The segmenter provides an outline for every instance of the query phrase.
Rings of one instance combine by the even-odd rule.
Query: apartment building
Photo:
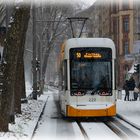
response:
[[[118,72],[118,76],[119,86],[122,87],[124,80],[128,78],[128,72],[135,63],[139,63],[140,62],[139,58],[140,42],[140,18],[140,5],[138,1],[134,0],[120,0],[117,2],[115,4],[113,0],[111,0],[111,6],[110,4],[111,10],[111,35],[116,45],[117,50]]]
[[[117,71],[116,74],[118,79],[117,80],[117,86],[121,88],[123,84],[125,79],[128,78],[127,72],[128,73],[134,63],[139,63],[140,61],[139,57],[140,49],[140,5],[138,1],[136,0],[96,0],[96,1],[92,7],[92,14],[90,18],[91,18],[93,31],[93,37],[107,37],[111,38],[115,42],[117,54],[117,60],[116,67]]]

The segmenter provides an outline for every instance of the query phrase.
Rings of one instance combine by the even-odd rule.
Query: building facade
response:
[[[93,37],[107,37],[112,39],[115,43],[117,56],[116,65],[117,73],[116,71],[117,81],[117,87],[123,88],[122,87],[124,82],[128,77],[127,73],[131,68],[134,63],[139,63],[140,61],[139,57],[140,47],[140,5],[138,1],[134,0],[96,0],[96,1],[92,7],[92,14],[90,18],[91,18],[92,24],[92,30]]]
[[[127,73],[131,67],[134,61],[134,57],[132,55],[133,51],[134,37],[134,27],[133,29],[134,21],[134,6],[132,1],[131,0],[125,1],[120,0],[117,2],[115,4],[113,0],[112,0],[110,4],[110,8],[111,24],[111,36],[115,43],[117,50],[117,57],[118,81],[118,86],[121,87],[123,86],[124,80],[128,78],[127,75]]]

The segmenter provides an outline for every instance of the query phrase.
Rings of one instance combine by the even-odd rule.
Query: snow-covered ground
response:
[[[15,124],[9,124],[9,132],[5,133],[0,133],[0,140],[12,140],[27,139],[31,139],[33,132],[34,129],[36,125],[39,118],[41,112],[49,95],[51,92],[47,91],[49,92],[44,92],[44,94],[42,96],[38,97],[38,100],[28,100],[28,103],[26,103],[22,104],[22,114],[20,114],[16,115],[15,120]],[[29,87],[26,94],[29,95],[32,91]]]
[[[86,131],[87,134],[90,140],[120,140],[120,138],[110,129],[102,122],[86,122],[82,123],[82,125]]]
[[[117,103],[117,107],[116,105],[117,109],[117,113],[119,114],[130,122],[134,123],[134,125],[138,126],[140,129],[140,100],[139,96],[137,101],[124,101],[124,97],[125,93],[123,90],[122,95],[122,96],[121,100],[118,100]]]
[[[39,97],[37,101],[35,100],[29,100],[28,103],[22,104],[22,114],[20,115],[16,115],[16,122],[15,124],[11,124],[9,125],[9,129],[10,131],[6,133],[0,133],[0,140],[8,140],[31,139],[33,131],[35,127],[46,100],[47,100],[46,110],[47,110],[46,114],[44,116],[44,121],[41,122],[40,127],[41,125],[43,126],[37,131],[41,131],[40,132],[36,132],[36,137],[32,139],[35,139],[40,137],[42,139],[48,129],[49,134],[53,137],[55,135],[56,131],[60,131],[59,127],[60,128],[65,130],[63,131],[67,133],[60,133],[61,136],[65,135],[67,138],[62,140],[65,140],[69,138],[66,135],[66,134],[77,135],[75,136],[81,140],[82,140],[82,136],[81,132],[79,132],[77,125],[73,122],[65,122],[57,116],[56,104],[52,104],[52,94],[57,93],[57,90],[53,89],[49,90],[44,92],[44,94]],[[124,101],[124,91],[122,94],[121,100],[120,98],[117,102],[117,113],[119,114],[128,120],[132,122],[140,127],[139,119],[140,117],[140,100],[136,101]],[[96,124],[91,124],[85,123],[84,126],[89,128],[87,133],[92,134],[93,130],[95,132],[99,131],[94,129],[96,128],[92,128],[92,125],[98,125]],[[101,131],[106,133],[107,129],[103,130]],[[114,135],[112,134],[108,131],[108,135]],[[28,90],[28,94],[31,93],[31,90]],[[73,130],[68,129],[71,127]],[[53,112],[53,117],[51,113],[51,112]],[[50,126],[46,128],[45,127],[45,126]],[[53,108],[49,108],[51,107],[51,104]],[[58,118],[57,121],[55,118]],[[54,118],[54,119],[50,119],[50,118]],[[41,124],[45,124],[47,125],[43,125]],[[104,124],[100,124],[101,126]],[[105,126],[101,128],[103,129]],[[57,128],[58,130],[55,129]],[[37,135],[40,134],[42,135]]]

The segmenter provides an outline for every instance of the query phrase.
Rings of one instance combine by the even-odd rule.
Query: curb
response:
[[[39,121],[40,121],[45,109],[49,96],[48,96],[46,100],[44,105],[43,106],[42,110],[39,116],[36,124],[34,128],[33,132],[31,136],[31,140],[33,139],[35,133],[38,126]]]

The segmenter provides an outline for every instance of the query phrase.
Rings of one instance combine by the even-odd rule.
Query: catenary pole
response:
[[[32,64],[33,78],[33,88],[32,95],[33,99],[37,100],[37,77],[36,62],[36,12],[35,5],[36,4],[32,3],[32,20],[33,18],[32,23],[33,21],[32,28],[32,35],[33,39],[31,40],[33,40],[32,45],[33,43],[33,57]]]

